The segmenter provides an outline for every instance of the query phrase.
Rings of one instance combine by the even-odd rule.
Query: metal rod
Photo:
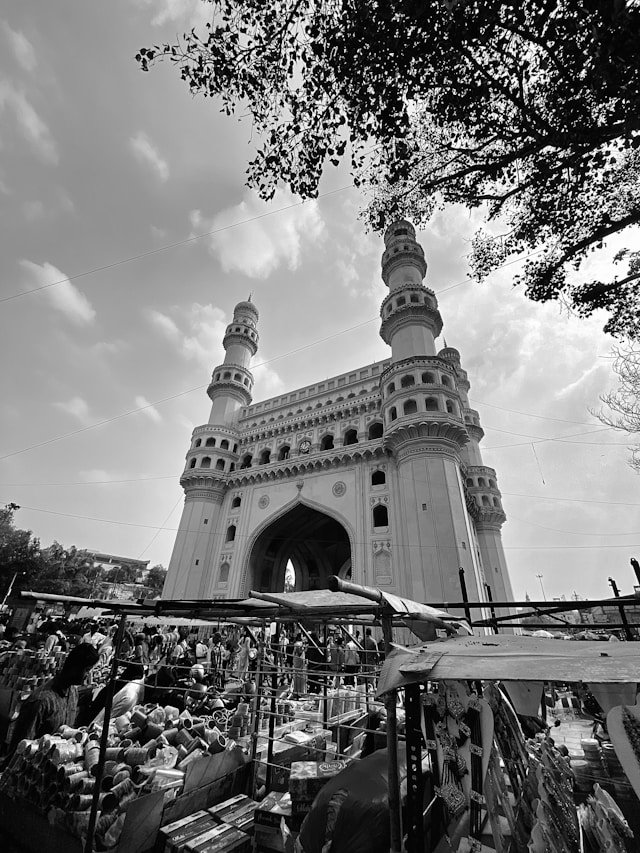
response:
[[[388,776],[390,824],[390,853],[401,853],[402,847],[402,838],[400,804],[400,789],[398,773],[398,765],[396,699],[396,690],[391,690],[384,695],[384,701],[387,717],[386,741],[387,741]],[[392,626],[391,619],[385,615],[382,619],[382,627],[385,644],[385,656],[389,655],[392,649]]]
[[[609,623],[610,622],[598,623],[581,622],[577,623],[571,623],[567,628],[583,630],[592,630],[621,629],[625,628],[625,624],[621,622]],[[539,629],[554,631],[558,631],[566,626],[552,625],[546,622],[522,624],[517,622],[502,622],[497,627],[502,628]],[[487,625],[486,621],[471,623],[471,627],[491,627],[491,625]],[[632,626],[640,629],[640,624],[636,625],[631,623]]]
[[[624,630],[626,638],[629,641],[634,639],[634,634],[630,627],[623,607],[618,607],[621,620],[624,626]],[[610,576],[608,580],[614,595],[617,600],[620,596],[616,581],[612,578]]]
[[[123,613],[120,619],[114,641],[114,653],[111,665],[110,677],[105,689],[105,697],[104,716],[100,742],[99,758],[94,776],[95,780],[86,841],[84,849],[85,853],[92,853],[94,846],[94,839],[101,785],[104,771],[105,758],[109,732],[111,712],[113,703],[118,665],[118,659],[127,621],[127,615]]]
[[[490,584],[485,582],[484,586],[486,591],[487,599],[491,603],[490,610],[491,616],[494,621],[497,615],[495,607],[492,603],[492,593]],[[494,633],[498,634],[498,629],[494,622],[493,627]]]
[[[470,609],[468,603],[468,595],[466,585],[465,576],[465,572],[463,567],[459,567],[459,579],[462,597],[464,602],[464,610],[467,621],[471,623],[471,614]]]
[[[276,697],[278,685],[277,667],[274,667],[271,678],[271,690],[270,711],[268,727],[267,765],[266,776],[266,792],[271,791],[271,787],[273,754],[273,744],[275,724],[276,708]],[[285,670],[287,665],[285,650]]]

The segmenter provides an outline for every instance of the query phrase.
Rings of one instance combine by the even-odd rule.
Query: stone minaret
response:
[[[163,591],[163,598],[198,598],[204,595],[209,581],[208,574],[225,527],[221,512],[226,489],[226,474],[235,470],[238,458],[239,435],[237,425],[241,408],[249,405],[252,398],[253,376],[249,368],[250,360],[257,352],[259,336],[257,331],[258,311],[250,299],[236,304],[233,320],[227,327],[223,341],[225,352],[225,362],[214,369],[207,391],[212,403],[208,424],[195,427],[180,482],[185,492],[185,503]]]
[[[442,330],[442,320],[434,292],[422,284],[428,266],[411,224],[401,220],[391,225],[385,235],[385,249],[382,259],[382,276],[390,291],[381,306],[381,337],[392,349],[392,360],[380,379],[385,445],[397,462],[399,506],[395,507],[396,523],[404,526],[398,538],[404,543],[394,555],[403,594],[418,601],[460,601],[459,568],[463,567],[470,600],[486,600],[486,582],[490,582],[494,600],[510,593],[498,528],[504,519],[502,508],[490,508],[491,519],[482,520],[484,491],[476,504],[476,489],[467,492],[466,483],[478,481],[475,474],[467,476],[467,468],[485,472],[477,446],[482,434],[477,414],[468,408],[466,374],[450,348],[437,354],[435,340]],[[487,499],[499,498],[494,471],[490,472],[493,487],[485,489]]]

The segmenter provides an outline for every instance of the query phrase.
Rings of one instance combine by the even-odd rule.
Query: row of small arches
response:
[[[490,507],[501,508],[500,502],[497,497],[490,498],[490,497],[486,495],[476,496],[476,502],[481,506],[486,507]]]
[[[439,384],[452,389],[453,385],[452,379],[448,376],[444,374],[437,374],[427,371],[420,374],[420,380],[422,384]],[[398,387],[402,389],[415,386],[416,384],[416,378],[414,374],[405,374],[400,379]],[[393,394],[396,390],[396,381],[387,384],[386,391],[387,395]]]
[[[295,411],[291,410],[286,413],[286,416],[283,412],[276,417],[271,417],[268,421],[264,419],[259,422],[252,423],[250,429],[251,429],[279,420],[312,411],[318,409],[345,401],[345,397],[339,395],[335,400],[329,399],[325,401],[319,401],[313,406],[309,405],[305,409],[299,408]],[[358,392],[358,395],[352,392],[347,395],[347,400],[377,392],[377,387],[373,386],[370,390],[365,388]]]
[[[227,334],[232,332],[237,333],[242,333],[250,338],[255,341],[257,337],[256,333],[247,329],[243,329],[237,326],[229,327]]]
[[[474,487],[476,486],[482,488],[497,488],[496,482],[492,477],[487,480],[483,477],[477,477],[477,484],[471,477],[466,478],[466,483],[467,487]]]
[[[228,439],[222,439],[219,446],[221,450],[228,450],[232,449],[232,452],[237,452],[238,445],[234,444],[232,448]],[[208,437],[204,442],[204,447],[216,447],[216,439],[212,437]],[[194,448],[199,448],[202,444],[202,439],[197,438],[194,443]]]
[[[269,464],[273,461],[285,461],[290,458],[291,450],[291,446],[286,444],[280,447],[277,454],[274,458],[271,449],[264,449],[259,455],[257,464],[262,465]],[[367,431],[367,441],[380,439],[383,435],[383,423],[376,421],[370,425]],[[333,434],[329,433],[322,437],[319,448],[320,452],[323,452],[335,449],[335,438]],[[359,443],[358,431],[355,429],[349,429],[344,433],[342,445],[347,446],[353,445]],[[239,468],[244,469],[251,467],[253,463],[253,454],[247,453],[242,457]]]
[[[215,465],[212,464],[213,461],[211,457],[205,456],[198,461],[197,457],[192,458],[189,464],[189,469],[195,469],[196,467],[202,469],[212,469],[220,471],[228,470],[231,472],[235,470],[235,463],[231,462],[227,470],[227,468],[225,459],[219,458],[215,460]]]
[[[402,414],[406,416],[419,412],[418,402],[415,398],[404,401],[402,408]],[[428,397],[424,401],[424,411],[428,412],[432,412],[442,411],[440,404],[437,398]],[[456,404],[452,400],[447,400],[445,404],[445,411],[449,414],[459,417],[459,415]],[[396,406],[389,408],[389,420],[394,422],[398,417],[398,410]]]
[[[408,299],[401,295],[394,300],[392,300],[386,305],[384,313],[387,317],[394,309],[400,308],[408,304],[426,304],[434,308],[432,300],[427,295],[415,293],[411,293]]]
[[[249,387],[250,381],[248,377],[242,377],[240,373],[233,373],[229,371],[225,371],[216,373],[214,377],[215,381],[226,380],[232,380],[243,383],[245,386]]]

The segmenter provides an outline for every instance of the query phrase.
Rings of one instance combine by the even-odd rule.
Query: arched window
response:
[[[242,458],[240,468],[243,469],[250,468],[252,464],[252,455],[250,454],[244,454],[246,455]]]
[[[381,422],[374,422],[369,425],[368,432],[368,440],[374,440],[379,439],[383,437],[383,426]]]
[[[418,303],[419,301],[418,295],[416,294],[412,294],[411,293],[410,298],[411,303]]]
[[[201,440],[199,437],[195,442],[194,447],[197,448],[201,446]]]
[[[393,421],[398,418],[397,417],[397,411],[395,407],[391,407],[390,412],[389,410],[390,420]]]
[[[233,453],[236,453],[238,448],[238,447],[237,443],[233,445]]]
[[[207,438],[205,444],[205,446],[210,447],[215,447],[216,443],[216,442],[215,438]]]
[[[219,373],[217,373],[215,378],[217,382],[218,381],[219,381],[221,377],[221,374]]]
[[[278,460],[283,461],[289,459],[290,453],[290,446],[285,444],[280,449],[278,455]]]
[[[446,387],[451,387],[451,383],[449,377],[445,375],[442,375],[441,378],[442,385]]]
[[[230,449],[229,448],[229,442],[227,439],[223,439],[220,444],[220,448],[226,450]]]
[[[231,472],[235,471],[235,467],[236,467],[234,462],[230,463],[229,471]]]
[[[405,402],[403,406],[403,410],[405,415],[413,414],[417,412],[417,404],[415,400],[411,399]]]
[[[473,479],[467,477],[466,482],[467,487],[472,487],[474,486],[474,482]]]
[[[482,505],[485,506],[491,506],[490,501],[488,496],[484,495],[482,497]]]
[[[396,389],[395,386],[394,382],[390,383],[387,389],[387,393],[390,394],[394,393]]]
[[[447,413],[454,414],[455,414],[454,406],[453,404],[450,400],[446,400],[446,409]]]
[[[322,439],[320,445],[320,450],[323,451],[334,449],[334,436],[331,434],[326,434]]]
[[[489,486],[492,488],[496,488],[496,484],[495,480],[491,479],[489,479]]]
[[[218,459],[216,462],[216,470],[224,471],[225,467],[225,461],[222,459]]]
[[[499,500],[495,497],[493,499],[493,506],[499,508],[500,506]]]
[[[358,443],[358,437],[357,430],[353,429],[350,429],[345,432],[343,443],[344,446],[352,445]]]
[[[434,376],[433,374],[429,372],[424,372],[426,373],[423,373],[421,378],[423,383],[426,384],[433,384],[434,382]]]
[[[402,297],[398,297],[397,302],[397,307],[400,307],[406,304],[406,302],[405,298],[401,296]]]
[[[271,451],[268,449],[266,449],[262,451],[260,458],[260,464],[268,464],[270,463]]]
[[[211,458],[209,457],[203,457],[201,461],[200,466],[202,468],[210,468],[211,466]]]
[[[231,377],[231,373],[227,371],[227,372],[224,373],[223,378],[226,379],[230,379]]]
[[[191,469],[195,468],[197,460],[195,459],[197,458],[193,458],[190,463],[189,466],[190,470]]]
[[[236,525],[231,525],[227,529],[225,542],[226,541],[227,543],[235,541],[236,529]]]
[[[426,398],[425,402],[425,406],[427,411],[438,411],[439,407],[438,402],[436,398]]]
[[[478,480],[478,486],[484,488],[486,488],[486,482],[484,478],[483,477],[479,477]]]
[[[232,508],[238,508],[241,506],[241,502],[242,500],[241,496],[237,496],[233,498],[231,505]]]
[[[347,399],[350,399],[355,398],[356,395],[352,392],[349,395],[348,393]]]
[[[414,376],[409,374],[402,377],[401,382],[401,387],[406,388],[415,385],[415,380]]]
[[[228,582],[230,567],[229,563],[225,562],[220,566],[219,579],[220,584]]]
[[[388,525],[388,511],[385,505],[378,504],[373,509],[373,524],[374,528],[387,527]]]
[[[386,476],[384,472],[385,471],[377,470],[372,473],[371,478],[371,485],[373,486],[384,485],[386,482]]]

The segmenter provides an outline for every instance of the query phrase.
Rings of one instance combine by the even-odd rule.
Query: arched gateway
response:
[[[255,534],[247,549],[245,570],[246,574],[245,591],[254,590],[266,592],[283,590],[287,564],[290,560],[295,571],[296,590],[309,590],[326,588],[326,580],[333,573],[345,578],[351,578],[351,546],[348,532],[338,519],[298,501],[294,506],[266,522]]]
[[[252,403],[253,378],[249,365],[258,348],[258,312],[251,300],[238,303],[224,337],[225,363],[214,369],[208,391],[212,404],[209,422],[194,429],[181,480],[185,493],[185,504],[163,592],[165,598],[239,598],[251,590],[282,591],[287,561],[293,562],[297,589],[323,588],[328,574],[352,575],[354,582],[384,587],[390,592],[424,602],[460,599],[459,567],[463,568],[471,600],[509,600],[512,596],[500,534],[505,519],[495,472],[483,464],[480,448],[483,432],[477,412],[470,408],[468,379],[457,349],[435,346],[443,325],[434,292],[422,284],[427,264],[410,222],[400,221],[388,227],[381,275],[390,292],[382,302],[380,335],[391,350],[389,358],[257,403]]]

